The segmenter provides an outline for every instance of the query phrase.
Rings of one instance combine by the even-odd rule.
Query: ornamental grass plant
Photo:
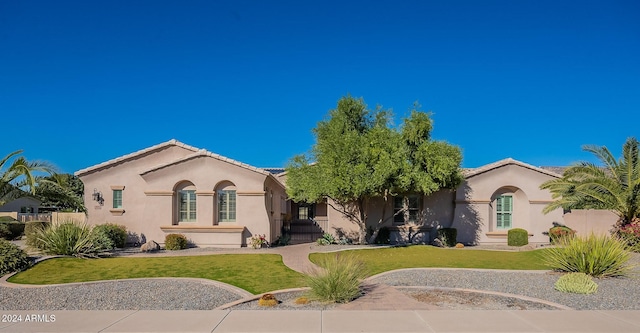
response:
[[[338,254],[323,256],[317,263],[320,267],[312,272],[307,278],[307,283],[310,288],[310,297],[322,302],[337,303],[346,303],[356,298],[360,293],[360,285],[362,280],[367,274],[365,264],[352,254],[348,253],[338,253]]]
[[[617,238],[604,235],[596,235],[592,234],[587,237],[565,237],[559,240],[560,242],[557,247],[548,249],[545,253],[545,262],[551,269],[564,272],[575,272],[584,273],[593,277],[612,277],[625,276],[629,274],[632,267],[628,265],[631,254],[626,244]]]
[[[53,224],[44,228],[34,228],[32,237],[33,237],[32,247],[37,249],[48,255],[66,255],[80,257],[95,257],[100,253],[109,250],[113,248],[113,243],[109,237],[104,233],[100,232],[94,232],[93,228],[85,224],[76,222],[63,222],[59,224]]]

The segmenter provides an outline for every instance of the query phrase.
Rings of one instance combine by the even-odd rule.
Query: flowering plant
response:
[[[640,222],[634,222],[624,226],[619,229],[618,234],[634,251],[640,251]]]
[[[549,232],[550,239],[552,244],[554,244],[561,239],[565,238],[566,237],[572,237],[575,235],[575,231],[568,227],[564,226],[555,226],[550,229]]]
[[[266,235],[260,235],[258,234],[251,237],[251,244],[252,248],[256,249],[269,246],[269,242],[266,239]]]

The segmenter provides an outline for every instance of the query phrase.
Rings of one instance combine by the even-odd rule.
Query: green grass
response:
[[[128,258],[83,259],[75,258],[58,258],[44,261],[23,272],[17,274],[10,278],[9,282],[25,284],[52,284],[133,278],[160,277],[186,277],[210,279],[224,282],[238,287],[255,294],[286,288],[299,287],[304,286],[304,275],[294,271],[285,266],[280,255],[272,254],[226,254],[224,255]]]
[[[444,249],[431,246],[411,246],[405,247],[359,250],[348,251],[353,253],[366,264],[367,271],[372,275],[396,269],[432,267],[446,268],[506,269],[525,270],[545,270],[550,268],[542,261],[546,250],[516,252],[460,249]],[[329,253],[314,253],[309,256],[311,261],[318,264],[323,256],[336,255]]]

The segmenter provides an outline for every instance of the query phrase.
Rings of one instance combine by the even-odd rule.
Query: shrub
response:
[[[284,246],[289,245],[290,239],[291,241],[291,236],[288,234],[282,234],[282,235],[278,237],[274,243],[275,246]]]
[[[441,228],[443,229],[438,229],[438,234],[437,238],[441,240],[445,247],[453,247],[456,245],[457,241],[457,229],[455,228]]]
[[[124,248],[128,234],[126,228],[126,227],[119,225],[108,223],[104,224],[95,226],[93,231],[97,233],[102,233],[112,241],[113,247],[120,248]]]
[[[523,246],[528,244],[528,234],[527,230],[519,228],[516,228],[508,230],[508,246]]]
[[[319,263],[320,267],[307,276],[307,282],[310,288],[310,293],[311,297],[321,301],[328,302],[346,303],[356,298],[360,293],[360,284],[362,280],[366,275],[366,270],[363,262],[360,261],[352,254],[339,253],[334,255],[328,255],[321,257]]]
[[[617,232],[617,236],[624,242],[629,246],[630,250],[636,252],[640,252],[640,223],[631,223],[620,228]]]
[[[92,228],[85,224],[74,222],[63,222],[59,224],[55,224],[43,229],[39,228],[34,228],[31,237],[35,248],[46,254],[53,255],[70,255],[80,257],[89,257],[94,256],[111,248],[112,244],[108,238],[101,234],[92,232]]]
[[[179,250],[186,249],[188,244],[187,239],[184,235],[180,234],[168,234],[165,238],[165,249],[168,250]]]
[[[0,222],[0,238],[8,240],[13,240],[21,237],[24,233],[25,224],[21,222],[15,221],[11,221],[7,222]]]
[[[0,239],[0,277],[8,273],[19,271],[29,266],[30,262],[27,255],[25,251],[21,249],[16,245],[4,239]]]
[[[554,248],[550,248],[544,252],[545,256],[544,261],[551,269],[566,272],[580,272],[595,277],[605,277],[624,276],[628,274],[631,267],[627,265],[629,259],[631,254],[627,249],[627,245],[619,239],[606,236],[607,235],[592,235],[585,237],[564,238],[559,246]]]
[[[0,222],[13,222],[17,221],[17,220],[10,216],[0,216]]]
[[[267,293],[260,297],[260,299],[258,301],[258,305],[263,306],[267,306],[271,307],[277,305],[279,302],[273,294],[271,294]]]
[[[568,227],[564,226],[553,226],[555,227],[550,228],[548,233],[550,238],[550,243],[553,244],[557,244],[558,241],[563,238],[568,237],[572,237],[575,235],[575,231]]]
[[[324,238],[318,238],[316,241],[317,245],[326,246],[324,245],[329,245],[330,243]]]
[[[48,228],[51,223],[46,221],[30,221],[25,223],[25,227],[24,234],[26,238],[26,246],[33,248],[39,248],[37,238],[38,232]]]
[[[464,248],[464,244],[460,243],[457,243],[455,246],[455,248]]]
[[[324,233],[322,237],[317,239],[316,243],[319,245],[328,245],[332,244],[336,242],[335,238],[332,234],[326,233]]]
[[[380,228],[376,237],[374,241],[375,244],[390,244],[390,239],[391,233],[389,228],[387,227],[384,227]]]
[[[591,278],[591,277],[583,273],[569,273],[564,275],[558,279],[554,286],[556,290],[564,292],[576,293],[581,294],[591,294],[596,292],[598,286]]]
[[[337,241],[335,241],[335,237],[331,234],[328,233],[324,233],[323,235],[323,239],[325,239],[328,243],[329,244],[333,244]]]

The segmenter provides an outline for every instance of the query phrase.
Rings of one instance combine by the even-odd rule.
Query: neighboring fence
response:
[[[28,213],[6,212],[0,212],[0,216],[9,216],[21,222],[39,221],[43,221],[56,223],[60,222],[73,221],[83,223],[87,223],[86,215],[83,213],[65,213],[61,212],[41,213]]]
[[[564,224],[577,232],[577,235],[586,236],[591,234],[610,235],[610,231],[618,220],[618,216],[613,213],[614,212],[603,210],[581,210],[575,209],[563,215]]]
[[[55,223],[64,222],[69,222],[74,221],[72,222],[86,223],[87,221],[87,216],[83,213],[72,213],[58,212],[54,212],[50,214],[52,215],[52,217],[51,222]]]
[[[51,222],[52,215],[49,213],[17,213],[17,215],[16,219],[21,222],[40,221],[44,221]]]

